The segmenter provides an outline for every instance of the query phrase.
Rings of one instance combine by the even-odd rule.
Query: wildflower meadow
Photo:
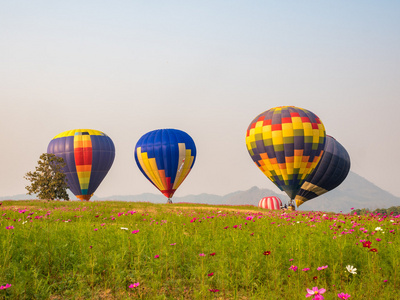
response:
[[[400,215],[385,216],[378,214],[359,215],[296,211],[292,212],[270,211],[251,206],[220,206],[185,204],[160,204],[125,202],[3,201],[0,208],[0,299],[306,299],[400,299],[400,276],[397,271],[400,265]]]

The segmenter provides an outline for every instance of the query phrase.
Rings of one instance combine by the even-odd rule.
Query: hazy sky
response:
[[[87,1],[10,1],[0,0],[0,142],[0,196],[26,193],[25,187],[28,183],[23,177],[26,172],[33,170],[41,153],[46,152],[48,143],[57,134],[70,129],[85,128],[101,130],[111,137],[116,147],[116,157],[113,167],[95,194],[101,196],[158,192],[139,170],[133,158],[133,150],[138,139],[148,131],[161,128],[174,128],[186,131],[195,141],[198,153],[194,168],[175,195],[210,193],[221,195],[255,186],[279,191],[255,165],[248,154],[245,143],[246,128],[258,114],[275,106],[292,105],[308,109],[320,117],[328,134],[336,138],[349,152],[352,162],[351,170],[399,197],[400,99],[400,1],[217,1],[133,1]]]

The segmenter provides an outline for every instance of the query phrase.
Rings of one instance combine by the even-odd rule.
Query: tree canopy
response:
[[[372,211],[371,210],[367,208],[359,209],[352,210],[352,213],[356,213],[358,215],[366,215],[371,213],[373,214],[388,215],[392,215],[397,216],[395,215],[400,215],[400,206],[393,206],[389,208],[386,208],[388,209],[382,208],[376,209]]]
[[[24,178],[32,183],[26,187],[29,195],[36,194],[39,199],[50,200],[61,199],[70,200],[67,191],[68,186],[65,173],[62,171],[66,164],[62,158],[58,157],[53,154],[43,153],[40,157],[36,171],[26,173]]]

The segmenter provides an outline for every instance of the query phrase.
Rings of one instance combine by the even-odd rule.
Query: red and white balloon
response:
[[[272,196],[270,197],[265,197],[260,200],[258,206],[265,209],[276,210],[277,210],[281,209],[282,203],[282,202],[278,197]]]

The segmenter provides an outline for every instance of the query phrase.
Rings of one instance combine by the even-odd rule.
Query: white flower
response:
[[[394,222],[394,220],[390,220],[390,222]]]
[[[381,227],[377,227],[376,226],[375,231],[382,231],[382,228]]]
[[[357,274],[356,272],[357,270],[358,269],[353,266],[347,265],[346,268],[349,273],[353,274]]]
[[[128,230],[128,228],[123,227],[119,228],[123,230]]]

